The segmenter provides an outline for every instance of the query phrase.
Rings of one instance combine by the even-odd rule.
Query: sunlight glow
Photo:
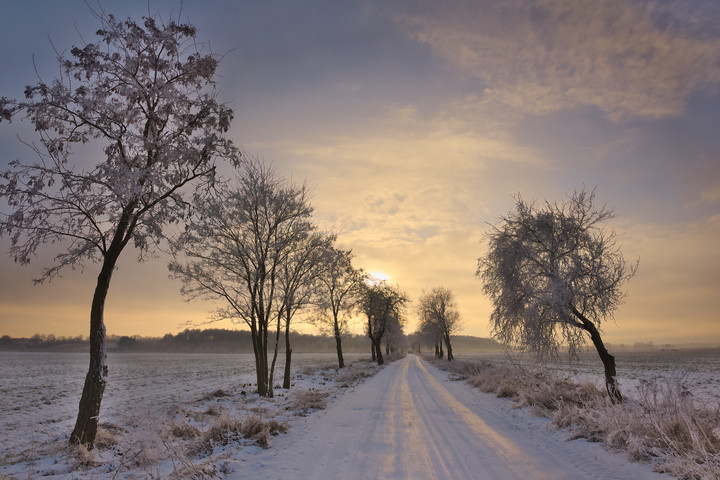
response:
[[[387,274],[377,271],[370,271],[369,274],[370,278],[369,276],[368,282],[371,284],[377,284],[391,280],[390,279],[390,278]]]

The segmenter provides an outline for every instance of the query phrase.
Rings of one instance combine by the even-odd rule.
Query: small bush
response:
[[[222,409],[219,404],[215,403],[210,403],[204,413],[207,415],[212,416],[220,416],[222,412]]]
[[[126,431],[113,423],[100,423],[98,428],[94,444],[97,449],[109,449],[114,447],[118,442],[118,437]]]
[[[327,393],[315,390],[308,390],[306,391],[302,391],[294,392],[293,396],[291,409],[298,415],[304,416],[315,410],[321,410],[325,408],[327,401]]]
[[[171,422],[169,426],[169,430],[172,436],[178,438],[190,439],[198,437],[201,433],[200,429],[184,421],[175,420]]]
[[[210,454],[215,446],[223,446],[239,440],[243,438],[251,439],[257,444],[264,448],[268,447],[270,443],[270,436],[288,431],[286,425],[274,419],[267,420],[260,416],[255,414],[251,414],[241,419],[225,414],[223,414],[214,421],[199,443],[194,450],[198,454]]]
[[[70,466],[72,470],[77,470],[88,469],[96,466],[95,451],[94,449],[88,449],[86,445],[72,445],[68,447],[68,452],[70,459]]]
[[[353,363],[338,371],[335,377],[335,381],[343,383],[353,383],[361,379],[370,377],[376,373],[377,369],[374,364],[368,363]]]

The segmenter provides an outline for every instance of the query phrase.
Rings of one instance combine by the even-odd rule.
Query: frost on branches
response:
[[[446,344],[448,361],[452,361],[454,357],[451,344],[451,336],[457,333],[462,327],[462,323],[453,291],[443,287],[436,287],[429,292],[421,294],[418,304],[418,312],[421,320],[420,331],[430,339],[435,346],[436,358],[442,358],[439,354],[442,350],[442,342]]]
[[[324,332],[331,333],[335,340],[338,363],[338,368],[345,368],[342,346],[342,339],[349,331],[348,320],[360,300],[362,286],[367,278],[362,269],[355,269],[352,265],[353,251],[333,248],[326,251],[323,260],[323,274],[319,276],[320,288],[320,293],[317,304],[317,315],[310,321]]]
[[[303,245],[310,241],[315,246],[307,251],[314,255],[315,248],[320,248],[327,241],[317,234],[316,228],[310,221],[312,211],[306,185],[298,186],[283,178],[257,158],[249,158],[243,165],[243,172],[232,181],[220,184],[211,194],[204,195],[175,246],[178,259],[169,265],[171,275],[183,281],[182,293],[191,299],[198,298],[220,300],[222,305],[216,312],[216,319],[228,319],[246,324],[250,330],[254,353],[258,395],[273,397],[268,358],[268,343],[274,319],[280,321],[288,312],[293,313],[300,297],[290,294],[288,276],[282,271],[298,266],[296,254],[304,250]],[[303,268],[313,264],[303,262]]]
[[[634,275],[638,264],[628,265],[615,241],[615,233],[602,227],[602,223],[613,217],[613,212],[604,207],[599,208],[594,205],[595,192],[577,191],[563,203],[545,203],[541,208],[516,197],[516,210],[505,217],[486,236],[489,248],[486,256],[479,259],[477,275],[484,282],[484,290],[493,302],[491,321],[493,333],[500,342],[544,354],[556,354],[561,347],[568,348],[571,355],[590,338],[604,364],[607,390],[612,401],[622,401],[622,396],[617,385],[614,357],[607,352],[600,334],[602,321],[611,318],[625,296],[622,285]]]
[[[197,189],[214,183],[216,161],[225,159],[237,165],[239,153],[226,136],[233,116],[231,110],[217,101],[214,79],[219,57],[207,52],[196,41],[196,29],[191,25],[163,21],[155,16],[146,18],[139,24],[130,19],[121,22],[111,15],[97,14],[100,25],[97,42],[71,48],[69,59],[59,55],[60,76],[48,84],[43,81],[25,88],[25,100],[0,99],[0,121],[20,116],[34,124],[40,142],[31,144],[37,159],[34,163],[12,162],[2,176],[0,194],[11,210],[0,219],[0,234],[10,237],[13,260],[27,265],[41,244],[63,242],[63,251],[55,257],[54,263],[45,269],[39,282],[56,276],[65,266],[80,267],[89,262],[102,264],[91,308],[91,361],[71,442],[92,445],[96,433],[100,404],[106,383],[104,305],[114,267],[121,252],[131,240],[142,260],[163,237],[164,226],[184,220],[188,214],[189,204],[185,198],[190,186]],[[93,162],[73,156],[73,147],[88,143],[103,146],[103,154]]]

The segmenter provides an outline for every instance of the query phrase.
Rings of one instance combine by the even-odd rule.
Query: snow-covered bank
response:
[[[229,452],[241,448],[260,449],[273,442],[276,434],[319,408],[377,371],[378,367],[356,355],[347,356],[349,367],[338,372],[334,355],[296,355],[291,391],[277,389],[274,399],[259,398],[254,392],[254,374],[242,355],[122,355],[111,358],[111,371],[114,375],[106,392],[96,449],[90,452],[82,448],[69,448],[67,442],[78,403],[74,395],[86,361],[86,355],[62,354],[0,354],[4,375],[0,380],[3,409],[0,422],[0,479],[55,478],[91,479],[102,478],[215,478],[222,475],[224,460]]]
[[[637,388],[620,403],[611,402],[604,388],[589,379],[578,383],[577,376],[526,362],[500,362],[476,359],[449,363],[434,361],[440,368],[453,371],[456,379],[463,380],[480,391],[502,397],[515,408],[527,407],[532,413],[550,419],[553,426],[568,432],[568,439],[581,438],[600,443],[610,450],[624,454],[636,461],[651,463],[656,471],[670,473],[678,478],[700,480],[720,479],[720,419],[716,403],[708,403],[702,398],[696,397],[681,377],[670,375],[666,377],[656,371],[652,377],[641,382]]]

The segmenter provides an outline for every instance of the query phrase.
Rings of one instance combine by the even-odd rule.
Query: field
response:
[[[634,397],[641,383],[659,380],[678,380],[686,387],[688,392],[698,399],[711,405],[720,405],[720,348],[686,349],[633,352],[624,351],[612,352],[616,358],[619,385],[624,395]],[[580,382],[587,380],[598,385],[603,385],[603,367],[597,353],[588,351],[580,354],[578,359],[569,363],[565,357],[542,367],[567,375]],[[466,359],[487,358],[497,362],[516,363],[522,365],[535,365],[531,356],[516,355],[510,356],[500,353],[477,355],[461,355],[457,357]]]
[[[231,391],[245,389],[251,392],[254,388],[254,363],[252,355],[240,354],[109,354],[109,379],[101,410],[101,423],[126,427],[138,425],[141,419],[158,418],[174,407],[196,402],[219,390]],[[3,408],[0,420],[0,465],[15,462],[55,443],[65,443],[73,427],[89,357],[85,354],[61,353],[20,353],[0,352],[0,404]],[[293,358],[294,371],[300,371],[308,365],[332,365],[336,358],[335,354],[295,354]],[[275,374],[281,377],[284,361],[281,355]],[[360,355],[347,355],[350,360]]]
[[[117,456],[119,452],[134,448],[147,453],[155,449],[154,457],[136,461],[131,471],[157,477],[160,471],[163,478],[178,468],[172,461],[188,461],[188,457],[177,456],[157,433],[169,427],[179,426],[206,432],[213,424],[225,419],[239,418],[257,413],[265,418],[277,417],[284,423],[297,414],[295,393],[305,391],[313,394],[303,399],[311,410],[320,388],[322,397],[339,396],[345,381],[333,372],[334,354],[294,354],[294,387],[290,393],[280,390],[276,399],[257,401],[253,395],[243,395],[254,390],[253,355],[225,354],[110,354],[108,361],[110,375],[101,413],[101,430],[121,432],[106,455],[76,458],[65,447],[74,421],[88,359],[86,354],[56,353],[18,353],[0,352],[0,403],[4,406],[0,421],[0,476],[15,475],[9,478],[33,478],[46,475],[62,478],[63,472],[82,470],[92,478],[127,468]],[[681,381],[688,394],[708,405],[720,409],[720,351],[716,349],[617,353],[619,381],[624,394],[633,398],[642,382],[665,379]],[[588,352],[574,364],[558,363],[542,367],[576,379],[602,385],[602,368],[598,358]],[[508,357],[504,354],[460,355],[462,359],[483,357],[528,368],[538,368],[529,357]],[[207,464],[218,469],[217,451],[213,450],[214,460],[207,456]],[[154,434],[157,438],[151,447],[143,443]],[[283,366],[281,357],[275,372],[281,376]],[[349,359],[357,361],[367,355],[348,355]],[[240,442],[241,448],[252,448],[252,442]],[[201,416],[204,424],[194,423]]]

